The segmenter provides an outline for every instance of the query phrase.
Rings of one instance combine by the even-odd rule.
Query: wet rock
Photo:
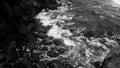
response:
[[[35,32],[35,36],[36,36],[43,39],[48,37],[46,33],[40,32]]]
[[[56,46],[59,46],[63,44],[63,41],[59,39],[54,39],[53,42]]]
[[[48,47],[44,47],[46,46],[42,47],[42,51],[48,51]]]
[[[27,59],[21,59],[21,63],[23,63],[26,67],[27,68],[36,68],[32,65],[31,61],[30,61]]]
[[[38,67],[43,68],[47,68],[47,63],[43,61],[40,61],[38,65]]]
[[[52,68],[62,68],[64,67],[60,64],[62,64],[61,61],[57,60],[53,60],[47,63],[47,67]]]
[[[44,45],[51,45],[53,42],[51,40],[47,39],[43,39],[42,42]]]
[[[57,51],[61,54],[65,53],[67,50],[68,49],[62,48],[58,48]]]
[[[54,58],[60,55],[60,54],[53,50],[49,51],[48,50],[47,55],[50,56],[52,58]]]
[[[91,62],[92,65],[96,68],[100,68],[101,66],[101,62],[95,61],[97,62]]]

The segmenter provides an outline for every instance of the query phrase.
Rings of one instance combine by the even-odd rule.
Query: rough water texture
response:
[[[105,57],[107,57],[111,50],[112,49],[115,47],[119,47],[119,46],[118,42],[111,38],[115,38],[117,36],[115,35],[108,37],[107,36],[107,32],[105,31],[104,30],[100,37],[99,35],[95,36],[93,34],[98,31],[102,29],[108,30],[109,28],[114,29],[117,29],[117,26],[120,24],[116,22],[114,22],[114,18],[115,19],[119,20],[118,16],[115,15],[118,13],[119,13],[119,8],[117,8],[111,3],[106,1],[105,3],[97,1],[81,1],[75,0],[71,6],[69,7],[66,3],[66,5],[64,4],[56,9],[57,10],[52,10],[46,11],[44,10],[37,15],[36,14],[35,18],[40,20],[40,22],[39,23],[46,27],[49,26],[51,27],[48,32],[47,34],[49,37],[53,37],[55,39],[59,39],[63,41],[62,44],[69,48],[67,52],[65,52],[65,53],[51,59],[59,59],[59,57],[67,58],[69,60],[68,62],[74,67],[82,68],[78,65],[82,65],[88,68],[94,68],[94,66],[92,66],[91,62],[101,62],[103,61]],[[92,30],[93,32],[90,36],[88,32],[88,36],[83,34],[88,30]],[[99,4],[98,6],[94,5],[93,2],[98,2]],[[74,30],[75,28],[75,33],[70,31],[73,29]],[[49,60],[51,58],[49,57],[50,58],[45,58],[45,60]],[[80,8],[82,7],[79,7],[84,5],[85,7],[84,8]],[[111,20],[107,20],[107,18],[111,18]],[[116,3],[117,0],[113,1]],[[79,6],[75,6],[76,4],[79,5]],[[85,8],[90,8],[88,9],[83,9]],[[86,3],[90,3],[89,5]],[[113,28],[110,27],[113,26]],[[70,1],[69,3],[71,4]],[[114,9],[109,9],[112,8]],[[106,22],[108,23],[103,23]],[[116,8],[113,8],[114,7]],[[114,27],[115,25],[115,28]]]

